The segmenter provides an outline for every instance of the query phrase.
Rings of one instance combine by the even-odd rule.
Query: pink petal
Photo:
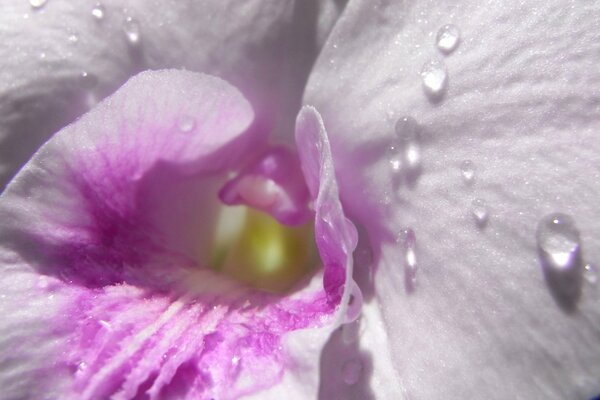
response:
[[[0,231],[3,272],[0,282],[5,320],[0,326],[0,384],[9,398],[126,399],[147,395],[151,398],[232,399],[257,393],[262,398],[280,398],[282,392],[291,392],[296,399],[316,396],[320,348],[338,321],[344,320],[345,306],[340,307],[345,282],[323,288],[323,276],[318,274],[297,292],[283,297],[255,291],[198,265],[195,251],[203,251],[203,225],[210,225],[210,206],[217,202],[217,191],[229,166],[245,157],[256,140],[251,107],[236,89],[218,78],[181,71],[158,71],[141,73],[96,108],[54,136],[23,169],[0,198]],[[342,280],[352,270],[350,255],[357,239],[353,226],[345,219],[339,200],[325,131],[316,132],[310,115],[300,118],[298,132],[300,157],[312,160],[304,168],[316,192],[317,242],[327,275],[332,268],[342,268]],[[308,139],[319,134],[320,149],[308,145]]]

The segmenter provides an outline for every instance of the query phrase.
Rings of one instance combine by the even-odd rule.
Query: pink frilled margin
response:
[[[52,138],[21,171],[0,198],[0,313],[0,383],[3,399],[234,399],[249,395],[259,398],[307,398],[316,397],[319,349],[331,331],[345,318],[356,233],[353,225],[345,218],[339,199],[328,140],[319,114],[308,106],[298,116],[296,139],[301,167],[314,205],[315,235],[324,270],[286,297],[260,293],[203,268],[200,261],[211,245],[206,228],[212,224],[219,191],[229,170],[265,149],[254,141],[252,107],[234,87],[215,77],[180,71],[144,72],[128,81],[118,92]]]

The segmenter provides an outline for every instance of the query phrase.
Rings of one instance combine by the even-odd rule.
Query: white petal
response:
[[[600,4],[553,0],[527,2],[463,1],[453,6],[443,2],[351,1],[340,19],[318,61],[305,94],[305,102],[319,107],[331,138],[344,205],[369,234],[377,260],[375,291],[391,343],[389,349],[373,349],[375,377],[381,352],[391,351],[394,367],[408,398],[588,398],[600,392],[600,306],[600,288],[586,284],[573,312],[566,312],[557,303],[545,280],[538,261],[535,232],[538,221],[552,211],[562,211],[573,216],[582,235],[583,257],[593,264],[600,258],[599,181],[600,127],[600,42],[598,38]],[[396,191],[385,149],[393,139],[395,121],[402,116],[413,116],[422,126],[422,172],[411,185],[400,184]],[[417,235],[418,286],[412,295],[405,290],[402,250],[395,240],[398,232],[410,225]],[[432,59],[444,61],[449,75],[446,95],[434,102],[425,95],[420,74],[423,65]],[[452,22],[463,32],[460,44],[452,54],[446,56],[435,47],[437,29]],[[490,209],[488,226],[477,226],[471,214],[471,201],[485,198]],[[476,168],[474,185],[464,184],[459,165],[465,160],[472,160]]]

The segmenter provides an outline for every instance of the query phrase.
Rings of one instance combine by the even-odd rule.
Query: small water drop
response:
[[[417,277],[418,267],[416,255],[416,236],[412,228],[407,228],[400,232],[397,241],[402,247],[404,268],[405,288],[408,293],[412,293],[416,289],[417,283]]]
[[[342,377],[343,381],[348,385],[353,385],[357,383],[360,379],[363,370],[363,366],[361,361],[357,359],[352,359],[345,362],[341,369]]]
[[[432,60],[424,64],[421,70],[421,77],[424,91],[431,102],[438,102],[443,98],[446,92],[448,83],[448,76],[446,67],[443,61],[439,60]]]
[[[47,56],[45,52],[41,52],[40,54],[39,52],[39,59],[42,60],[46,59],[46,55]]]
[[[177,124],[178,127],[181,132],[188,133],[192,131],[195,127],[196,123],[195,119],[191,117],[188,115],[183,115],[178,119]]]
[[[477,198],[472,201],[471,206],[471,212],[475,220],[476,225],[480,228],[484,228],[488,224],[489,218],[489,213],[487,204],[484,199]]]
[[[584,270],[583,274],[584,278],[589,284],[594,285],[596,284],[598,280],[598,276],[596,270],[593,265],[589,264],[584,265]]]
[[[132,45],[136,45],[140,43],[141,37],[140,30],[140,26],[137,20],[130,16],[125,19],[124,29],[128,42]]]
[[[561,213],[552,213],[541,219],[537,225],[536,238],[540,261],[546,280],[555,299],[561,307],[567,311],[573,311],[576,307],[581,291],[583,266],[582,262],[580,234],[572,217]]]
[[[103,19],[105,15],[105,10],[104,6],[100,3],[96,3],[96,4],[93,8],[91,13],[94,18],[99,21]]]
[[[39,9],[45,6],[47,2],[47,0],[29,0],[29,1],[31,8],[35,9]]]
[[[70,34],[68,38],[68,41],[73,44],[75,44],[79,41],[79,37],[75,34]]]
[[[475,174],[475,168],[474,163],[470,160],[465,160],[461,163],[460,168],[462,177],[465,184],[469,185],[473,183],[474,182]]]
[[[93,88],[97,85],[98,81],[97,77],[93,74],[89,73],[86,71],[82,71],[80,75],[81,86],[86,89],[91,89]]]
[[[452,24],[448,24],[441,27],[438,32],[436,36],[436,44],[438,49],[442,52],[446,54],[450,54],[457,48],[460,41],[460,31],[457,26]]]
[[[395,125],[395,135],[394,140],[388,149],[388,159],[394,174],[401,171],[401,175],[395,175],[404,179],[410,184],[414,183],[420,174],[422,167],[422,161],[420,141],[420,128],[417,122],[414,118],[408,116],[399,118]]]

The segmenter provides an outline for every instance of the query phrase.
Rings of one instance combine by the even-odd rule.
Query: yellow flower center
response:
[[[213,250],[210,264],[216,270],[236,280],[268,292],[281,293],[286,292],[315,269],[318,261],[312,222],[296,227],[282,225],[269,215],[244,206],[221,207],[215,231]]]

